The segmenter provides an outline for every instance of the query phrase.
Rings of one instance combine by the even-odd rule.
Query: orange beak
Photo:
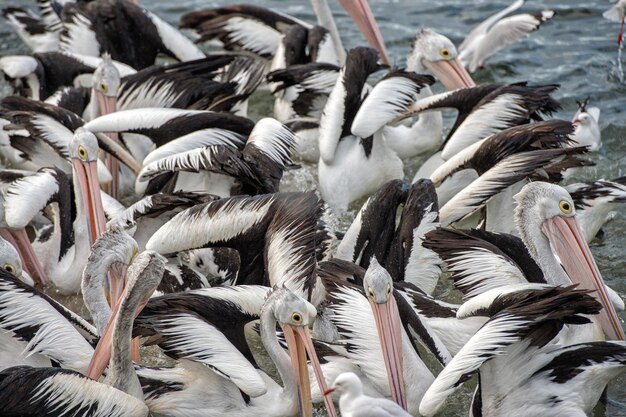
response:
[[[24,229],[2,229],[1,233],[3,238],[11,243],[17,250],[22,260],[24,267],[29,274],[35,281],[43,286],[47,286],[51,282],[46,273],[33,248],[29,238]]]
[[[370,297],[368,297],[374,316],[383,354],[383,358],[387,371],[391,394],[394,401],[406,410],[407,406],[404,383],[403,372],[402,340],[401,325],[397,305],[393,296],[390,296],[387,302],[378,304]]]
[[[340,3],[354,21],[361,31],[370,45],[378,51],[383,61],[386,65],[390,65],[389,57],[385,45],[384,41],[367,0],[339,0]]]
[[[100,194],[100,187],[97,174],[97,165],[95,161],[85,162],[75,158],[72,162],[80,186],[80,190],[87,213],[89,228],[89,232],[90,242],[93,244],[97,238],[106,230],[106,220]]]
[[[428,61],[424,61],[424,65],[437,77],[448,90],[452,90],[460,88],[474,87],[475,83],[469,74],[465,69],[458,58],[450,60]]]
[[[542,226],[543,233],[548,237],[566,272],[573,283],[578,284],[581,289],[595,290],[594,295],[603,307],[598,317],[599,322],[607,338],[611,340],[625,340],[624,332],[614,307],[608,296],[604,282],[580,227],[575,217],[566,217],[556,216],[545,221]]]
[[[300,327],[283,324],[282,326],[292,364],[295,371],[298,383],[299,411],[299,415],[305,417],[312,417],[312,404],[307,363],[307,352],[321,392],[325,393],[328,389],[320,364],[311,339],[308,327],[304,326]],[[324,401],[329,417],[336,417],[337,415],[334,405],[330,397],[324,396]]]

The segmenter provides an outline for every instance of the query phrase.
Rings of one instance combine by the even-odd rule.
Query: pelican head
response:
[[[135,240],[122,229],[114,229],[105,232],[94,242],[83,273],[81,287],[85,304],[89,310],[99,332],[102,333],[109,319],[109,309],[104,293],[104,287],[107,272],[111,269],[111,280],[110,284],[111,298],[114,302],[120,298],[124,287],[128,267],[138,254],[138,246]]]
[[[373,256],[363,278],[363,285],[367,299],[370,303],[375,320],[383,354],[383,358],[387,371],[391,394],[394,401],[405,409],[407,408],[403,375],[402,336],[402,329],[397,306],[393,293],[393,281],[390,275],[378,262]]]
[[[120,73],[113,63],[110,55],[104,54],[99,66],[95,70],[92,81],[93,85],[92,88],[98,104],[100,115],[105,115],[116,111],[117,96],[121,82]]]
[[[308,353],[309,358],[321,391],[324,392],[327,388],[318,358],[310,336],[309,327],[315,319],[317,312],[314,306],[285,287],[274,289],[268,297],[261,310],[261,320],[270,315],[277,321],[283,330],[288,349],[291,362],[295,375],[298,393],[299,409],[299,416],[312,416],[312,405],[308,369],[306,358]],[[336,416],[332,400],[324,398],[330,416]],[[263,338],[276,336],[269,335],[261,333]],[[275,327],[272,323],[271,328]]]
[[[114,337],[119,337],[114,334],[115,323],[125,319],[129,321],[128,327],[132,330],[132,323],[137,315],[142,311],[154,291],[158,286],[162,278],[167,260],[161,255],[153,251],[144,251],[136,257],[128,269],[127,280],[124,295],[115,305],[111,313],[110,319],[102,333],[86,374],[93,379],[98,379],[108,364],[111,357],[112,345]],[[127,344],[130,344],[130,334],[129,332]]]
[[[97,172],[98,150],[99,152],[98,140],[93,133],[83,128],[77,128],[70,144],[70,152],[75,178],[78,182],[79,187],[88,220],[90,241],[92,244],[100,234],[104,232],[106,220],[100,194],[100,187]]]
[[[21,281],[31,286],[34,286],[34,281],[27,272],[23,270],[21,259],[17,250],[13,245],[3,238],[0,238],[0,264],[2,268]]]
[[[411,51],[407,59],[407,68],[420,74],[429,70],[442,82],[447,89],[451,90],[466,87],[474,87],[475,83],[458,58],[458,54],[455,46],[448,38],[436,32],[429,28],[423,28],[418,31]]]
[[[515,197],[517,204],[515,215],[515,220],[521,236],[531,255],[546,274],[546,280],[552,285],[568,285],[573,282],[581,288],[593,290],[596,298],[604,307],[599,316],[599,322],[606,336],[611,339],[624,340],[624,334],[614,307],[608,296],[606,287],[576,217],[576,212],[573,200],[567,191],[558,185],[541,182],[533,182],[525,186]]]

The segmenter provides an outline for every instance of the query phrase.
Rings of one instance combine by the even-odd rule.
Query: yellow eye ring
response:
[[[84,161],[86,161],[88,157],[88,153],[85,147],[81,145],[78,148],[78,156]]]
[[[441,57],[446,58],[446,59],[451,57],[451,55],[450,51],[446,48],[443,48],[439,50],[439,53]]]
[[[373,297],[374,299],[375,295],[375,294],[372,288],[370,287],[368,287],[368,292],[369,296]]]
[[[386,291],[388,296],[389,295],[391,294],[391,288],[392,290],[391,284],[388,283],[387,286]]]
[[[100,90],[104,93],[106,94],[108,89],[107,86],[107,85],[103,80],[100,84]]]
[[[300,313],[294,312],[292,315],[291,320],[292,318],[292,323],[296,324],[298,325],[302,323],[302,316]]]
[[[15,276],[16,273],[16,268],[11,264],[7,264],[9,263],[5,264],[4,264],[3,268],[8,272]]]
[[[559,204],[559,207],[561,211],[565,214],[571,214],[573,210],[572,204],[569,201],[565,200],[561,200]]]

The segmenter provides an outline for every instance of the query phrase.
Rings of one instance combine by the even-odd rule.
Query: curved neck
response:
[[[553,285],[570,285],[571,281],[561,266],[555,255],[548,239],[542,231],[542,224],[541,217],[531,209],[525,208],[521,208],[515,215],[516,224],[522,240],[526,246],[531,256],[543,272],[546,282]]]
[[[111,310],[105,295],[104,289],[108,268],[108,263],[104,262],[95,262],[90,260],[85,267],[83,274],[82,286],[83,298],[86,306],[90,313],[99,334],[103,334],[105,328],[110,318]]]
[[[114,325],[111,359],[109,369],[108,380],[111,386],[137,398],[143,400],[144,397],[138,377],[133,366],[131,354],[131,347],[132,331],[135,314],[139,305],[139,297],[126,296],[122,301],[119,312],[116,318]]]
[[[296,376],[292,368],[289,356],[279,344],[276,334],[276,320],[273,313],[273,308],[265,308],[262,312],[260,319],[261,335],[262,341],[270,357],[276,366],[277,369],[283,383],[283,395],[287,395],[290,398],[297,398],[297,385]]]

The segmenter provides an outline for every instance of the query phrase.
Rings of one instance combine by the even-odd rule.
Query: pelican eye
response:
[[[88,157],[88,153],[85,147],[81,145],[78,148],[78,156],[84,161],[86,161]]]
[[[561,211],[565,214],[571,214],[573,210],[571,203],[566,200],[561,200],[559,204],[559,207]]]
[[[16,269],[12,264],[6,263],[8,264],[4,264],[3,268],[8,272],[15,276],[16,272]]]
[[[387,285],[386,291],[387,295],[390,295],[391,293],[391,285],[389,282]]]
[[[108,89],[107,85],[103,80],[100,84],[100,90],[104,93],[106,94]]]
[[[375,296],[374,289],[373,291],[372,287],[368,287],[368,292],[371,297],[374,298]]]
[[[450,51],[446,48],[443,48],[439,50],[439,53],[441,57],[446,58],[446,59],[451,57],[451,55]]]
[[[296,324],[298,325],[302,323],[302,316],[300,313],[294,312],[291,317],[292,323]]]

